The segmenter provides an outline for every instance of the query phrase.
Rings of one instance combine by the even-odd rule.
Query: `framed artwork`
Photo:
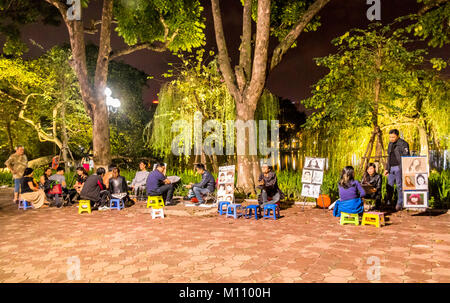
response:
[[[411,157],[402,157],[402,170],[403,174],[429,173],[428,172],[428,160],[426,156],[415,156]]]
[[[302,183],[311,183],[312,179],[313,172],[314,171],[305,169],[303,170],[302,179]]]
[[[404,206],[405,208],[410,207],[415,207],[413,208],[420,207],[424,207],[424,208],[428,207],[428,192],[426,191],[410,191],[408,192],[404,192]]]
[[[405,174],[403,178],[403,190],[415,190],[416,188],[415,178],[415,174]]]
[[[424,173],[420,173],[415,175],[415,188],[418,190],[428,190],[428,174]]]
[[[219,167],[218,183],[217,194],[217,201],[227,201],[233,204],[234,200],[234,192],[235,188],[234,186],[235,166],[233,165],[229,166],[225,166]]]
[[[301,195],[305,197],[307,197],[318,198],[320,193],[320,185],[308,184],[303,184],[302,187],[302,191]]]
[[[312,182],[310,183],[317,184],[322,184],[323,182],[323,173],[324,175],[323,171],[313,171]]]
[[[325,158],[320,158],[306,157],[305,159],[305,163],[304,167],[305,169],[322,170],[322,171],[324,170],[325,162]]]

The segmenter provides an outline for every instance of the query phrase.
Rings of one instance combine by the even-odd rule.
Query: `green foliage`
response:
[[[135,0],[131,1],[114,1],[114,16],[118,22],[116,29],[119,36],[121,36],[127,44],[132,45],[139,43],[164,43],[169,42],[167,46],[169,50],[176,52],[180,50],[185,51],[191,51],[191,49],[200,47],[205,44],[203,31],[205,27],[204,23],[204,19],[201,15],[203,8],[198,0],[176,0],[172,1],[158,0],[145,1],[141,0]]]
[[[177,71],[178,77],[174,80],[164,85],[159,92],[159,103],[152,121],[147,125],[146,132],[146,140],[148,145],[158,156],[165,157],[171,155],[171,145],[173,138],[178,134],[170,132],[173,122],[183,119],[192,125],[194,120],[194,113],[197,111],[201,112],[204,122],[211,119],[218,120],[222,125],[224,132],[226,121],[235,119],[235,103],[228,91],[219,72],[218,65],[216,60],[212,60],[207,64],[204,63],[204,50],[199,50],[196,55],[195,61],[192,57],[188,58],[181,56],[182,62],[180,67],[174,67]],[[255,115],[255,119],[265,119],[267,120],[276,119],[278,114],[278,99],[267,91],[265,91],[260,99]],[[204,137],[210,136],[210,132],[205,132]]]
[[[275,37],[281,42],[293,28],[300,18],[302,17],[309,7],[315,1],[311,0],[279,0],[275,1],[271,1],[271,5],[270,32],[271,36]],[[319,16],[315,16],[307,25],[304,31],[307,32],[312,31],[316,31],[321,24]],[[257,21],[257,10],[258,0],[252,0],[252,16],[253,20]],[[296,41],[291,47],[296,47]],[[243,0],[240,2],[244,4]]]
[[[446,1],[432,0],[417,0],[418,3],[422,3],[425,9],[423,14],[414,14],[407,17],[414,22],[405,28],[408,32],[421,39],[427,41],[428,45],[434,47],[442,47],[450,42],[450,2]]]

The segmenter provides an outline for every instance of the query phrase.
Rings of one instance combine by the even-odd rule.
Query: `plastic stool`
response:
[[[265,206],[264,204],[263,217],[264,219],[271,218],[272,218],[275,220],[280,216],[279,213],[279,208],[277,204],[266,204]],[[271,216],[271,212],[272,210],[272,214]]]
[[[116,209],[120,211],[120,210],[125,208],[125,206],[123,200],[115,198],[111,199],[110,198],[110,203],[109,205],[110,209]]]
[[[257,221],[260,215],[261,215],[261,211],[259,205],[250,205],[245,208],[245,217],[247,218],[251,218],[253,215],[254,212],[254,217]]]
[[[163,197],[161,196],[148,196],[147,204],[147,208],[151,207],[154,208],[162,208],[166,205],[164,205]]]
[[[19,200],[18,209],[23,209],[25,210],[29,208],[34,208],[31,203],[30,203],[25,200]]]
[[[357,226],[359,225],[359,214],[351,214],[343,212],[341,212],[340,224],[343,225],[348,223],[349,224],[353,224]]]
[[[379,228],[381,225],[385,225],[384,217],[384,213],[378,212],[365,212],[363,215],[362,221],[361,225],[373,225]]]
[[[238,209],[241,209],[241,204],[230,204],[227,206],[227,210],[226,217],[232,217],[235,219],[236,219],[243,215],[241,212],[238,212]]]
[[[91,207],[90,200],[79,200],[79,202],[78,213],[81,214],[83,212],[88,212],[90,215],[91,211]]]
[[[231,203],[227,201],[220,201],[218,207],[218,211],[220,215],[222,215],[226,213],[227,211],[228,205]],[[223,208],[225,205],[225,209]]]
[[[162,208],[152,208],[152,219],[154,219],[158,217],[160,217],[164,219],[164,209]]]

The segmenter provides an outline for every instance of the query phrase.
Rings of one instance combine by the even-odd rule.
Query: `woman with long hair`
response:
[[[354,168],[351,166],[346,166],[342,171],[340,180],[338,183],[339,193],[340,199],[336,203],[333,210],[333,215],[336,217],[340,217],[341,212],[356,214],[355,213],[361,214],[364,210],[363,203],[361,199],[366,194],[364,190],[361,186],[359,182],[354,179]]]
[[[21,190],[20,195],[21,199],[25,200],[33,205],[34,208],[48,207],[48,204],[44,191],[40,189],[37,183],[33,177],[33,168],[26,168],[24,172],[23,177],[21,180]]]
[[[364,185],[368,185],[372,186],[371,190],[363,197],[366,199],[371,199],[375,200],[375,208],[379,209],[381,206],[381,202],[382,196],[381,192],[382,186],[382,179],[381,175],[376,172],[376,165],[373,163],[369,163],[366,172],[365,172],[361,183]]]

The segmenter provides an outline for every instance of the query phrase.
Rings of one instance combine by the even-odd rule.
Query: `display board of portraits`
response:
[[[234,194],[235,186],[234,188],[235,172],[235,164],[230,166],[225,166],[219,167],[217,194],[217,201],[226,201],[232,203],[234,202]]]
[[[406,157],[402,157],[402,178],[404,201],[404,207],[428,207],[428,183],[429,169],[428,160],[426,156],[408,156]]]
[[[301,196],[307,197],[318,198],[320,193],[320,188],[323,181],[324,171],[326,158],[321,158],[305,157],[305,164],[302,173],[302,191]]]

